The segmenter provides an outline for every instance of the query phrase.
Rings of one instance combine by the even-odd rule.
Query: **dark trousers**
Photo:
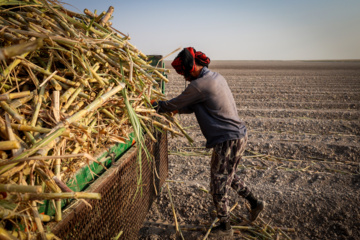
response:
[[[210,189],[217,212],[218,217],[221,222],[225,221],[229,219],[229,208],[228,204],[229,200],[229,191],[232,187],[240,196],[245,197],[251,192],[249,190],[239,176],[236,174],[236,170],[243,154],[245,150],[245,148],[248,138],[247,134],[244,138],[233,140],[226,141],[222,143],[218,144],[214,147],[211,162],[211,176]]]

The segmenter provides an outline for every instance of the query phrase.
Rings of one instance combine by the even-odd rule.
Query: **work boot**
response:
[[[250,221],[252,222],[256,220],[260,213],[264,208],[265,206],[265,202],[262,201],[257,199],[251,192],[244,198],[248,201],[250,205]]]
[[[250,212],[250,220],[251,222],[255,221],[261,212],[264,208],[265,206],[265,202],[258,200],[257,201],[256,206],[252,206]]]
[[[220,225],[217,226],[211,229],[210,236],[215,237],[232,236],[233,236],[234,233],[232,227],[231,229],[230,221],[225,221],[227,222],[220,222]]]

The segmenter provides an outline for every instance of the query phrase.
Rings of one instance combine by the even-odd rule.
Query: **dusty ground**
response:
[[[215,61],[210,65],[210,69],[221,73],[227,80],[238,106],[239,116],[246,122],[249,132],[249,140],[247,150],[238,171],[256,195],[266,201],[267,207],[262,216],[264,221],[274,227],[295,228],[295,233],[287,232],[292,239],[360,239],[360,79],[360,62],[285,62],[237,61],[233,62]],[[177,117],[195,141],[193,148],[185,139],[179,138],[169,139],[169,167],[169,183],[180,225],[184,227],[207,225],[211,220],[207,210],[213,205],[210,195],[199,188],[209,189],[209,165],[210,157],[196,152],[211,153],[203,148],[205,140],[200,131],[194,115],[182,115]],[[176,239],[174,224],[167,188],[163,187],[162,192],[154,203],[140,232],[140,239]],[[169,98],[176,96],[184,89],[184,80],[173,72],[169,76],[170,82],[167,86],[167,94]],[[203,239],[204,233],[200,231],[183,231],[185,239]],[[238,200],[242,208],[239,214],[247,216],[243,199],[232,194],[233,203]],[[181,152],[193,152],[193,156],[179,155]],[[242,239],[238,234],[232,239]]]

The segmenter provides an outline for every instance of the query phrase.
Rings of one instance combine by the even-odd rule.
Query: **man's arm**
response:
[[[180,95],[168,101],[159,101],[157,111],[160,113],[167,112],[171,112],[176,110],[180,110],[180,113],[189,113],[193,112],[191,108],[192,105],[200,102],[204,101],[205,97],[203,95],[197,88],[192,85],[189,85]]]

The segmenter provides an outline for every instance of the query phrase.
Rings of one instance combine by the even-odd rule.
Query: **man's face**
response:
[[[193,72],[185,72],[184,75],[185,80],[187,81],[191,81],[196,79],[197,77],[195,73]]]

